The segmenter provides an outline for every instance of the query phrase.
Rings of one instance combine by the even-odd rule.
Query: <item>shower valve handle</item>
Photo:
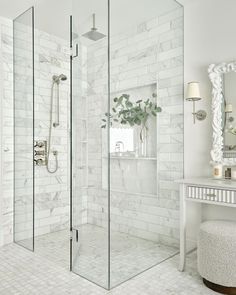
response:
[[[38,147],[41,148],[45,146],[43,145],[45,145],[43,141],[36,141],[36,145],[35,143],[34,147]]]

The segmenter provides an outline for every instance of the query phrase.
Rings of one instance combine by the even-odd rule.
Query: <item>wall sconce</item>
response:
[[[202,121],[206,119],[207,113],[203,110],[201,110],[195,111],[195,102],[202,99],[200,93],[199,82],[189,82],[188,85],[187,91],[187,95],[186,100],[188,101],[192,101],[193,103],[193,121],[195,125],[196,119]]]

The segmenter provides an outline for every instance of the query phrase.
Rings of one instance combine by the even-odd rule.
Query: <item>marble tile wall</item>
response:
[[[140,192],[116,190],[111,190],[111,222],[112,230],[128,233],[140,237],[177,246],[178,238],[178,187],[174,184],[173,180],[182,176],[183,170],[183,29],[183,9],[177,9],[167,14],[148,21],[128,30],[123,34],[112,36],[111,41],[111,93],[126,92],[131,89],[135,91],[140,87],[151,87],[157,84],[158,102],[164,110],[158,117],[157,126],[157,157],[156,184],[157,193]],[[101,119],[107,107],[107,38],[87,47],[85,68],[87,79],[81,92],[86,101],[87,156],[85,185],[81,186],[83,192],[82,209],[84,214],[82,223],[89,223],[107,227],[107,190],[103,187],[102,182],[105,167],[102,163],[102,156],[107,144],[103,139],[101,124]],[[55,130],[54,145],[59,151],[59,158],[60,168],[56,175],[48,175],[44,166],[36,168],[36,234],[42,234],[61,229],[68,225],[68,182],[67,175],[68,136],[67,115],[68,81],[61,86],[61,114],[62,124],[60,129]],[[0,18],[1,32],[1,50],[3,74],[1,77],[3,86],[1,91],[2,113],[2,170],[1,225],[1,244],[12,242],[13,210],[13,120],[12,25],[10,21]],[[36,139],[42,139],[48,136],[50,89],[52,75],[63,73],[69,76],[69,68],[67,44],[56,38],[41,32],[36,37]],[[147,165],[146,169],[150,172],[153,164]],[[112,163],[112,168],[117,169],[116,163]]]
[[[138,191],[137,180],[144,171],[148,174],[153,173],[153,162],[148,162],[146,166],[133,169],[127,160],[111,160],[111,180],[116,181],[111,187],[111,229],[178,247],[179,222],[178,187],[173,181],[182,177],[183,173],[183,9],[179,8],[166,14],[145,22],[121,34],[111,37],[111,89],[112,95],[119,92],[128,93],[146,86],[151,87],[157,83],[158,104],[162,107],[162,113],[158,115],[157,123],[156,168],[156,180],[147,183],[148,190]],[[88,99],[89,113],[94,115],[88,122],[88,136],[90,144],[88,150],[89,167],[88,190],[88,223],[95,224],[101,226],[107,226],[107,191],[103,185],[107,178],[106,160],[100,161],[107,149],[106,135],[102,136],[101,125],[101,119],[107,110],[107,91],[106,87],[107,79],[107,40],[104,39],[88,47]],[[124,186],[130,179],[129,175],[132,175],[133,185]]]
[[[58,150],[59,168],[55,174],[50,174],[46,171],[46,167],[36,167],[35,172],[35,231],[36,235],[44,234],[63,229],[68,226],[69,218],[68,172],[68,112],[69,90],[69,80],[67,80],[60,85],[60,126],[53,130],[53,141],[52,148]],[[13,32],[12,21],[0,17],[0,27],[1,47],[0,52],[2,68],[1,82],[1,102],[2,106],[1,111],[2,114],[1,119],[2,126],[1,131],[1,154],[2,158],[1,197],[1,210],[0,241],[2,245],[11,242],[13,238]],[[47,140],[49,129],[49,116],[52,75],[57,75],[64,73],[69,78],[69,50],[67,41],[57,38],[46,33],[35,30],[35,140]],[[28,230],[25,221],[21,218],[19,218],[18,232],[19,238],[25,236],[24,232]],[[26,183],[32,180],[31,176],[27,179],[21,179],[21,189],[25,187]],[[26,40],[22,40],[22,56],[27,53],[23,51],[23,45]],[[28,218],[32,220],[32,215],[28,214]],[[22,113],[24,110],[25,105],[22,104]],[[55,116],[55,107],[53,113]]]
[[[14,183],[15,187],[14,200],[14,223],[15,241],[23,243],[23,245],[32,249],[33,245],[32,241],[33,233],[33,173],[34,175],[32,159],[33,127],[33,41],[32,26],[30,20],[27,26],[25,20],[26,18],[31,19],[31,11],[28,11],[24,17],[24,23],[22,23],[22,17],[18,18],[14,23],[14,78],[14,132],[14,155],[15,161],[14,165],[15,175]]]
[[[69,227],[69,188],[68,184],[69,170],[69,97],[69,89],[70,67],[69,60],[70,56],[69,47],[69,40],[65,40],[41,31],[35,30],[35,140],[48,140],[49,136],[52,76],[63,74],[67,76],[67,80],[60,83],[59,88],[59,102],[60,125],[52,130],[52,139],[51,150],[58,150],[58,169],[56,173],[52,174],[48,173],[45,166],[40,167],[38,165],[35,170],[35,231],[36,235],[46,234],[52,232],[64,229]],[[56,117],[56,88],[54,88],[54,96],[53,121]],[[52,154],[50,157],[50,166],[52,170],[55,166],[55,159]]]
[[[1,208],[0,216],[1,222],[0,229],[1,240],[1,245],[12,242],[13,238],[13,40],[12,23],[10,20],[0,17],[0,33],[1,37],[0,48],[0,52],[2,68],[0,77],[1,81],[1,131],[1,170],[2,174],[1,181],[1,196],[0,200]]]

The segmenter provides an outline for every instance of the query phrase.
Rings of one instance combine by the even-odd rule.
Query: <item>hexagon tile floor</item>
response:
[[[187,261],[187,268],[186,272],[182,273],[177,270],[178,260],[178,255],[156,266],[128,281],[110,291],[105,290],[70,272],[63,267],[53,262],[37,253],[33,253],[15,244],[11,244],[0,248],[0,255],[1,259],[0,268],[0,294],[3,295],[61,295],[67,294],[78,295],[99,295],[103,294],[124,295],[200,295],[209,295],[218,294],[207,289],[203,284],[196,270],[196,253],[189,254]]]

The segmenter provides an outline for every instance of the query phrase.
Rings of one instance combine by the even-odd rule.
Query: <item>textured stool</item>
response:
[[[236,222],[226,221],[208,221],[201,224],[199,233],[198,242],[198,270],[203,279],[206,286],[217,292],[225,294],[236,294]]]

